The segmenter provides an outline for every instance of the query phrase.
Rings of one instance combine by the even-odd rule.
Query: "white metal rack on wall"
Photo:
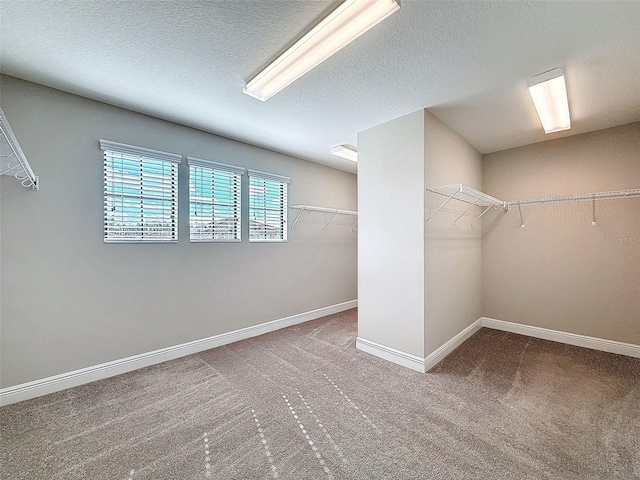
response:
[[[357,217],[358,213],[357,211],[348,210],[317,206],[305,205],[296,205],[289,208],[300,210],[292,224],[291,229],[295,229],[296,224],[302,215],[305,211],[310,212],[318,212],[327,213],[331,214],[331,216],[322,229],[325,230],[337,215],[353,216]],[[353,231],[357,225],[357,218],[351,227],[349,231]]]
[[[472,208],[475,206],[485,208],[482,212],[476,219],[481,218],[491,207],[505,207],[504,202],[485,193],[468,186],[461,183],[460,184],[448,185],[428,188],[425,190],[447,197],[443,204],[432,213],[428,218],[428,222],[452,199],[461,201],[470,205],[467,209],[454,220],[454,224]]]
[[[450,200],[454,199],[469,204],[469,208],[454,220],[454,224],[474,206],[484,207],[483,211],[476,219],[481,217],[491,208],[501,208],[505,211],[517,206],[520,214],[521,226],[524,226],[521,206],[543,205],[550,203],[579,202],[592,201],[592,224],[596,225],[596,201],[605,200],[640,197],[640,189],[632,189],[567,195],[551,196],[505,201],[501,200],[461,183],[457,184],[426,188],[427,191],[447,197],[443,204],[428,217],[429,222]]]
[[[28,162],[16,138],[2,109],[0,107],[0,129],[2,134],[0,137],[0,175],[5,175],[12,176],[19,180],[24,187],[39,190],[39,177],[35,175]]]

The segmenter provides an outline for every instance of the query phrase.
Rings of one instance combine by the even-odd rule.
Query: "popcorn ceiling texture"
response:
[[[357,310],[349,311],[180,359],[0,409],[2,479],[246,479],[414,479],[418,478],[517,479],[640,479],[640,360],[483,328],[428,374],[420,374],[355,350]]]
[[[339,144],[356,144],[357,133],[425,107],[483,154],[550,139],[625,124],[640,118],[640,64],[637,53],[640,37],[636,19],[640,17],[640,2],[437,2],[402,0],[400,10],[265,103],[242,94],[242,86],[339,2],[332,0],[243,0],[196,2],[192,0],[94,2],[71,0],[61,2],[4,0],[0,4],[0,54],[3,73],[355,173],[355,163],[331,156],[330,147]],[[571,130],[545,137],[527,90],[527,78],[555,67],[565,68],[573,126]]]

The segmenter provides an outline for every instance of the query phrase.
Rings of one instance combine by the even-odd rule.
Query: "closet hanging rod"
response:
[[[328,207],[313,206],[309,205],[294,205],[289,208],[301,210],[300,211],[292,224],[291,229],[293,230],[298,221],[304,212],[307,211],[327,213],[331,213],[332,215],[328,222],[324,226],[323,230],[327,230],[326,229],[336,215],[340,215],[357,216],[358,212],[356,211],[332,208]],[[351,232],[356,227],[357,220],[351,228]]]
[[[507,207],[525,205],[540,205],[548,203],[575,202],[598,200],[603,200],[640,197],[640,189],[629,189],[625,190],[609,191],[569,195],[553,196],[524,199],[507,201],[505,202]]]
[[[39,177],[35,175],[28,162],[25,155],[20,146],[2,109],[0,107],[0,130],[2,134],[2,146],[8,145],[10,152],[6,155],[2,155],[2,164],[0,167],[0,175],[11,175],[21,182],[22,186],[35,190],[39,190]],[[4,164],[5,157],[7,160],[6,164]]]
[[[513,206],[519,208],[521,219],[521,226],[525,226],[522,216],[521,206],[543,205],[549,203],[576,202],[591,201],[593,213],[592,224],[596,225],[595,205],[596,201],[640,197],[640,189],[632,189],[554,196],[549,196],[525,199],[503,201],[489,195],[464,184],[457,184],[426,188],[427,191],[447,197],[443,204],[434,211],[428,219],[429,222],[450,200],[455,199],[472,205],[454,220],[454,224],[474,206],[484,207],[485,209],[476,219],[480,218],[492,207],[501,207],[506,210]]]
[[[337,212],[337,214],[346,215],[357,216],[358,212],[356,211],[339,209],[327,207],[323,207],[306,205],[294,205],[289,208],[302,210],[328,213],[332,213]]]

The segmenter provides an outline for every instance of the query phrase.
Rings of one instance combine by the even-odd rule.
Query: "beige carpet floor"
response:
[[[355,350],[358,311],[352,310],[259,337],[0,409],[1,479],[89,479],[94,480],[235,479],[640,479],[640,360],[484,329],[478,332],[428,374],[420,374]]]

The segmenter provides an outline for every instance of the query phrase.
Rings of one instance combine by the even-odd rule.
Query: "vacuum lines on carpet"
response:
[[[481,329],[427,374],[415,372],[355,349],[357,310],[351,310],[115,377],[0,408],[0,475],[3,480],[268,480],[333,479],[338,480],[493,479],[640,480],[640,360],[489,329]]]

